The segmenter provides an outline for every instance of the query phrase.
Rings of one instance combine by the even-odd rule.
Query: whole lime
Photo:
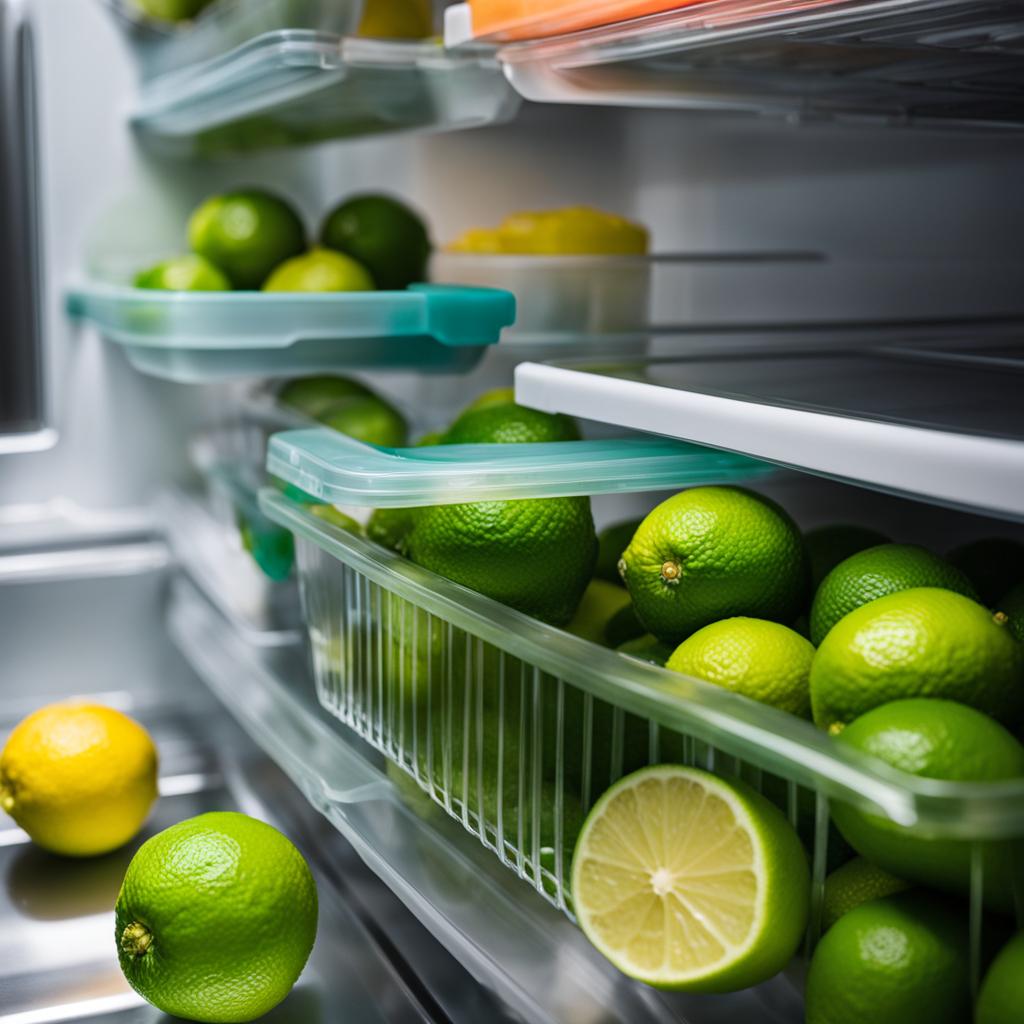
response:
[[[558,626],[570,621],[590,580],[596,553],[596,537],[588,497],[478,502],[420,508],[405,542],[407,554],[414,562],[521,611]]]
[[[646,634],[638,638],[625,642],[616,648],[619,652],[657,666],[665,666],[673,651],[672,647],[663,643],[651,634]]]
[[[642,520],[634,519],[610,525],[598,533],[599,553],[594,575],[606,581],[620,585],[622,581],[618,568],[618,563],[640,525]]]
[[[1024,581],[1012,588],[997,602],[995,608],[997,613],[1006,616],[1006,625],[1010,632],[1018,642],[1024,643]]]
[[[373,395],[363,395],[346,398],[322,411],[316,419],[324,425],[365,443],[391,448],[404,447],[408,441],[408,424],[400,412],[383,399]]]
[[[226,291],[231,289],[231,284],[225,275],[207,259],[195,254],[188,254],[163,261],[139,273],[134,281],[135,287],[143,289],[178,291]]]
[[[1020,1024],[1024,1007],[1024,932],[1020,932],[1003,947],[986,974],[978,998],[975,1021],[979,1024]]]
[[[187,20],[193,18],[212,2],[212,0],[136,0],[140,8],[151,17],[172,22]]]
[[[588,585],[572,619],[565,627],[566,631],[597,644],[605,643],[606,629],[614,617],[624,609],[629,608],[629,598],[624,589],[594,578]]]
[[[324,222],[320,237],[323,246],[349,256],[367,268],[379,289],[398,290],[426,279],[426,265],[432,248],[423,220],[403,202],[387,195],[367,194],[350,198],[335,208]]]
[[[948,561],[961,570],[972,582],[979,594],[982,602],[989,606],[1001,598],[1006,591],[1024,578],[1024,544],[1014,540],[999,537],[980,539],[958,547],[948,553]]]
[[[861,606],[840,620],[829,632],[818,649],[811,672],[811,696],[814,721],[821,727],[835,732],[870,709],[895,700],[917,696],[954,700],[973,706],[1012,726],[1019,721],[1024,700],[1024,650],[997,618],[979,604],[959,594],[939,588],[918,588],[891,594]]]
[[[916,545],[883,544],[859,552],[844,560],[827,575],[815,594],[810,615],[811,641],[818,646],[831,628],[848,613],[861,606],[888,594],[920,587],[936,587],[950,590],[976,600],[977,594],[967,577],[959,570],[924,548]]]
[[[645,631],[629,601],[628,594],[619,586],[617,590],[625,595],[626,604],[609,619],[604,627],[603,642],[608,646],[617,648],[625,642],[644,636]],[[607,581],[598,581],[604,583]]]
[[[879,759],[900,770],[919,777],[952,781],[985,782],[1024,777],[1024,748],[1008,731],[983,713],[957,702],[925,699],[895,701],[874,709],[847,726],[839,736],[840,743]],[[1002,843],[973,844],[965,840],[935,838],[838,801],[833,806],[833,818],[846,840],[866,859],[901,878],[956,891],[967,891],[970,881],[972,844],[977,847],[982,856],[986,903],[995,908],[1010,906],[1012,891],[1012,854]]]
[[[910,888],[910,884],[860,857],[855,857],[831,873],[825,880],[822,919],[822,931],[827,930],[842,916],[864,903],[905,891]]]
[[[810,717],[809,677],[815,649],[804,637],[779,623],[744,617],[734,617],[705,626],[683,641],[668,660],[666,668],[704,680],[731,691],[802,717]]]
[[[656,507],[642,522],[622,556],[619,568],[641,623],[660,640],[677,644],[700,627],[731,616],[747,616],[792,623],[801,610],[807,587],[807,570],[801,534],[790,518],[771,500],[736,487],[698,487],[679,493]]]
[[[366,532],[368,538],[378,544],[404,554],[407,537],[412,528],[417,508],[380,508],[374,510],[367,523]]]
[[[561,414],[551,414],[512,404],[502,404],[469,410],[460,415],[449,428],[441,442],[445,444],[493,443],[537,443],[580,440],[579,428],[572,418]]]
[[[814,590],[835,566],[857,552],[888,542],[889,538],[875,530],[851,524],[834,524],[820,527],[807,531],[804,536],[811,577],[811,584]]]
[[[329,375],[317,375],[290,380],[281,387],[277,395],[278,402],[298,410],[314,420],[332,406],[347,398],[372,394],[371,390],[359,381],[349,377]]]
[[[198,207],[189,220],[188,237],[191,249],[222,270],[234,287],[240,289],[259,289],[274,268],[286,260],[301,253],[305,248],[305,233],[300,219],[291,206],[282,199],[261,190],[243,190],[210,197]]]
[[[501,405],[515,404],[515,389],[511,387],[498,387],[482,393],[463,409],[463,413]]]
[[[283,1000],[295,984],[311,952],[317,928],[317,897],[314,879],[303,857],[287,838],[270,826],[237,812],[212,812],[184,821],[150,838],[135,855],[128,868],[115,909],[115,936],[121,968],[134,990],[163,1012],[199,1022],[244,1022],[262,1016]]]
[[[263,284],[262,290],[268,292],[336,292],[369,291],[374,289],[374,282],[364,267],[356,261],[342,254],[325,249],[314,249],[307,253],[290,258],[277,266]]]
[[[816,949],[808,973],[805,1002],[806,1024],[965,1024],[971,1018],[971,998],[966,921],[940,899],[925,893],[905,893],[862,904],[840,918],[825,934]]]

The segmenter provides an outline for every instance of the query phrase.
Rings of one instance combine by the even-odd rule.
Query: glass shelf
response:
[[[131,122],[141,137],[171,156],[212,156],[273,147],[303,145],[335,139],[408,131],[450,131],[506,121],[515,115],[520,102],[492,55],[474,50],[447,52],[439,42],[384,41],[305,31],[269,32],[223,55],[155,79],[146,86]]]
[[[773,469],[752,459],[661,439],[638,438],[519,444],[454,444],[389,450],[365,444],[330,429],[287,431],[271,438],[268,450],[267,471],[326,504],[374,507],[412,507],[466,502],[652,491],[715,482],[732,482],[765,475]]]
[[[122,346],[133,365],[147,374],[179,382],[194,383],[239,376],[268,376],[343,369],[402,369],[449,373],[464,372],[477,364],[486,346],[496,343],[502,330],[515,320],[515,300],[509,293],[496,290],[415,284],[405,291],[326,293],[202,292],[171,292],[93,283],[70,290],[66,306],[71,317],[89,321],[111,341]]]
[[[1020,402],[1024,362],[982,360],[954,352],[880,349],[829,355],[792,353],[636,361],[599,365],[578,361],[544,365],[525,362],[516,371],[516,400],[531,407],[565,413],[741,453],[805,471],[919,499],[1012,520],[1024,521],[1024,407]]]
[[[1024,75],[1021,70],[1023,14],[1020,4],[1009,0],[711,0],[673,11],[551,38],[508,43],[498,53],[511,83],[524,98],[544,102],[676,107],[713,112],[743,112],[797,118],[867,119],[949,126],[1014,127],[1024,126]],[[449,45],[472,34],[472,16],[464,10],[449,16]]]

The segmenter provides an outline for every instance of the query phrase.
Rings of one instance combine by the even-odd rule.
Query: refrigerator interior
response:
[[[781,348],[841,352],[871,340],[967,350],[991,349],[1015,363],[1024,313],[1024,202],[1019,185],[1024,138],[1017,133],[811,122],[620,105],[532,103],[497,85],[478,127],[328,139],[312,146],[228,147],[207,157],[190,148],[201,129],[177,122],[178,146],[161,145],[144,60],[108,5],[96,1],[8,0],[0,4],[0,132],[0,323],[15,342],[0,357],[0,596],[7,670],[0,684],[2,729],[48,697],[96,693],[138,713],[171,751],[156,828],[209,807],[235,806],[281,823],[315,865],[325,898],[319,943],[304,981],[273,1020],[453,1020],[795,1022],[801,1019],[798,972],[728,998],[668,996],[627,981],[598,956],[566,917],[435,805],[412,814],[384,757],[319,706],[298,612],[298,590],[268,590],[230,529],[210,516],[195,439],[245,427],[258,381],[249,374],[180,382],[140,371],[93,324],[67,316],[67,293],[101,277],[125,278],[152,260],[184,249],[187,215],[205,196],[238,185],[265,187],[290,198],[312,228],[339,198],[361,191],[393,191],[423,211],[437,245],[517,210],[589,203],[648,225],[654,245],[649,310],[589,342],[574,325],[544,337],[510,330],[465,373],[359,372],[426,431],[447,422],[472,394],[517,382],[523,403],[599,420],[601,412],[556,382],[566,359],[757,355]],[[17,1021],[157,1019],[128,995],[111,955],[96,959],[110,924],[100,906],[126,862],[120,853],[46,891],[46,865],[14,828],[0,827],[7,891],[0,934],[19,948],[0,963],[0,1011]],[[1000,517],[999,501],[966,510],[948,480],[943,506],[885,493],[853,472],[833,474],[819,445],[812,465],[788,449],[745,451],[740,441],[696,433],[684,437],[795,468],[750,485],[782,502],[802,528],[849,519],[939,551],[990,533],[1021,538],[1019,480],[1005,480],[1016,513]],[[593,503],[598,527],[648,510],[662,494],[604,494]],[[15,25],[33,85],[28,125],[11,72]],[[230,122],[239,96],[214,87],[196,109],[212,123]],[[481,268],[487,283],[511,287],[508,268]],[[53,954],[55,930],[74,939]],[[647,419],[629,426],[670,434]]]

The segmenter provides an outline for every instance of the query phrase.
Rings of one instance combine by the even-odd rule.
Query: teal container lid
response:
[[[282,432],[271,437],[268,447],[267,472],[321,502],[337,505],[398,508],[465,502],[650,491],[717,482],[733,482],[763,476],[773,471],[772,465],[743,456],[667,439],[642,437],[525,444],[469,444],[400,448],[382,448],[365,444],[325,427]]]

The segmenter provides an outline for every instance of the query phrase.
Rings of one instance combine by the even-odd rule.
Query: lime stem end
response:
[[[120,938],[121,950],[129,956],[142,957],[151,947],[153,940],[153,935],[146,926],[138,922],[134,922],[125,927]]]

